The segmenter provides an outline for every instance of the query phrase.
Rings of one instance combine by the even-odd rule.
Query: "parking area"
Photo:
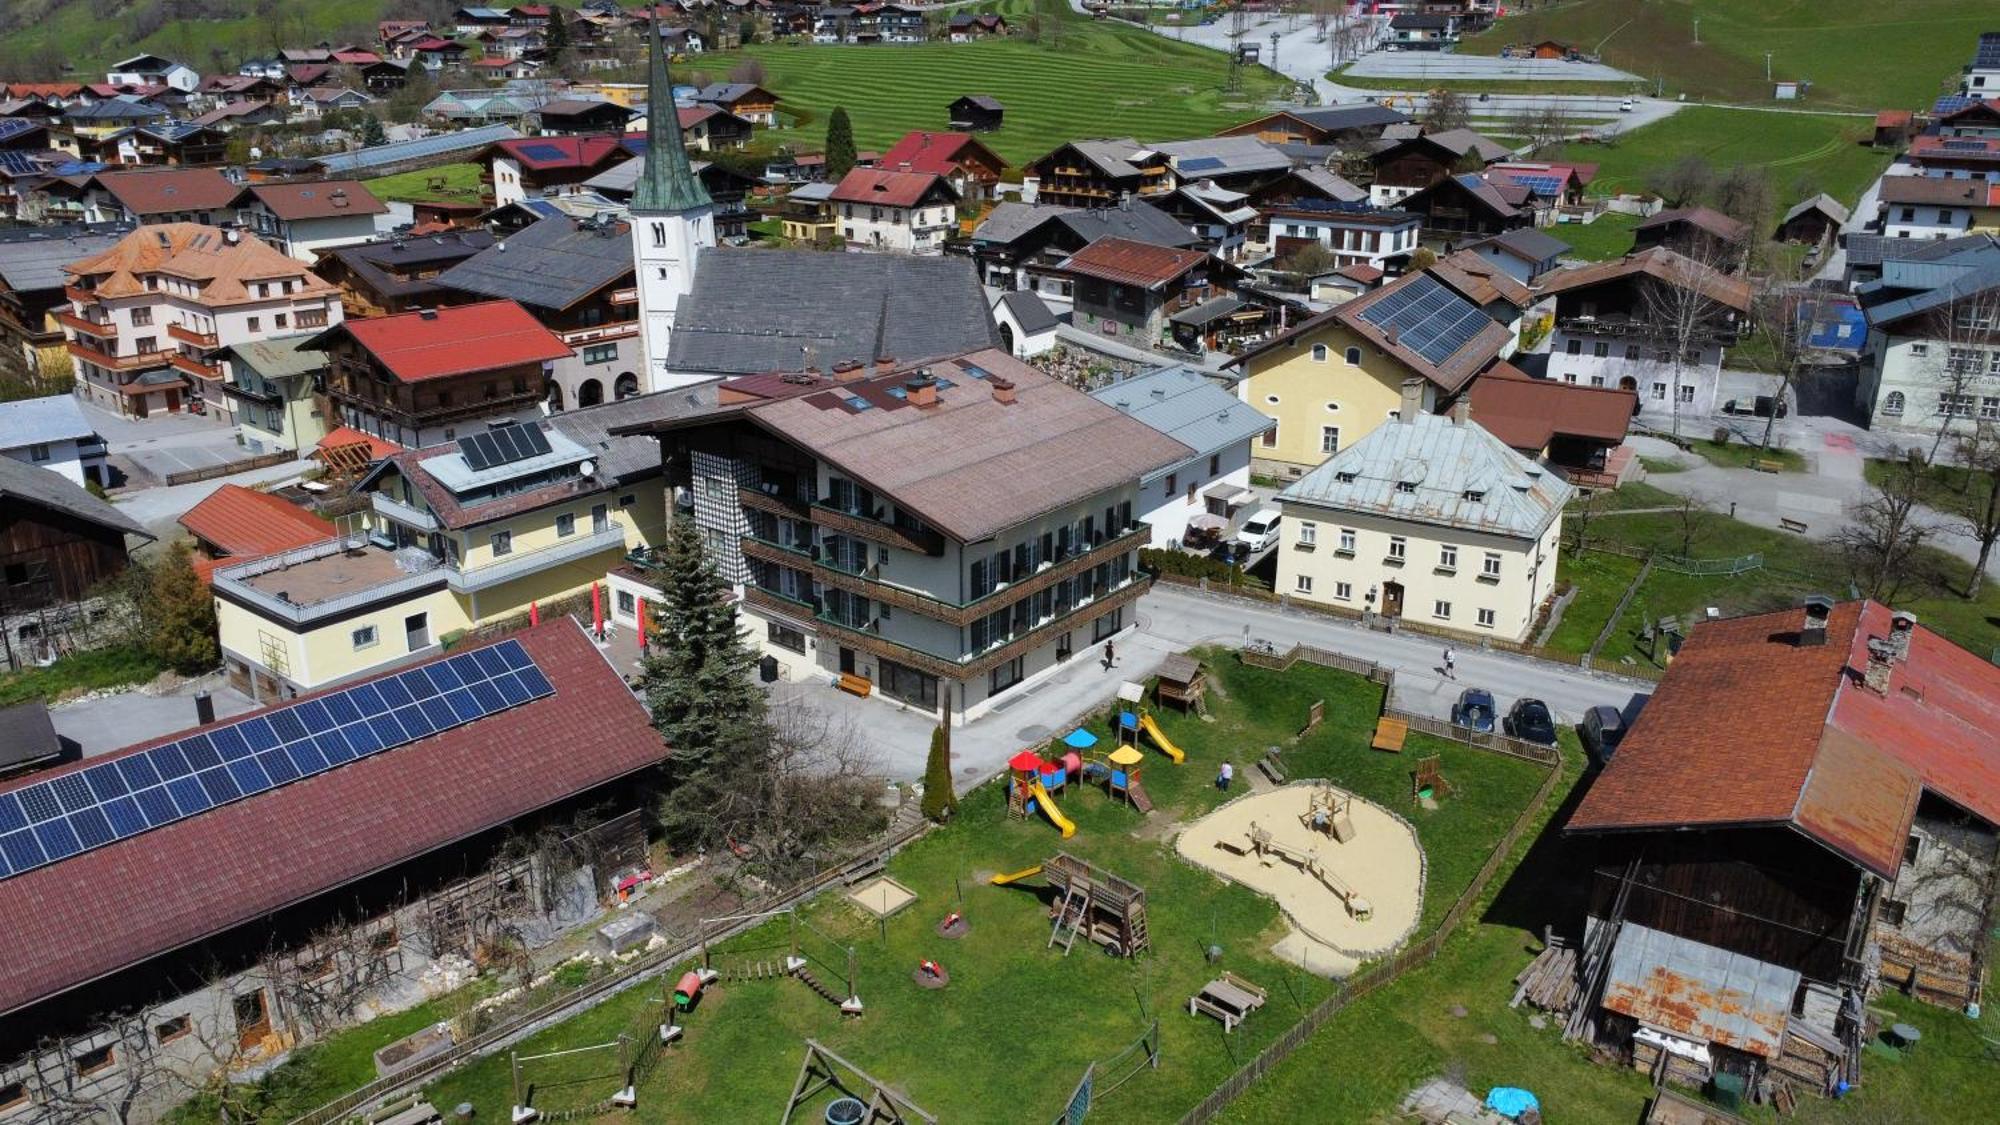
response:
[[[161,695],[130,691],[53,707],[49,712],[58,735],[80,747],[82,757],[91,757],[197,726],[199,721],[194,696],[197,690],[210,690],[217,720],[255,710],[257,703],[227,685],[218,675]]]
[[[124,418],[85,403],[85,415],[107,443],[115,488],[138,489],[160,487],[171,474],[217,467],[251,455],[239,443],[234,427],[216,418],[188,413],[163,415],[141,419]]]

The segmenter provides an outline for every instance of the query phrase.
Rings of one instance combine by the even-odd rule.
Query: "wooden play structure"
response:
[[[1037,812],[1047,817],[1065,840],[1075,835],[1076,826],[1054,802],[1051,792],[1064,790],[1073,778],[1081,777],[1081,756],[1072,749],[1053,762],[1045,760],[1032,750],[1023,750],[1009,760],[1011,775],[1008,791],[1010,819],[1025,819]]]
[[[1377,750],[1395,753],[1399,753],[1403,750],[1409,729],[1407,720],[1384,717],[1379,718],[1371,742],[1371,747]]]
[[[1255,1010],[1266,1004],[1267,994],[1265,989],[1225,969],[1218,978],[1209,982],[1187,1002],[1189,1015],[1206,1014],[1220,1020],[1226,1033],[1231,1032]]]
[[[1353,839],[1356,834],[1351,815],[1352,795],[1337,789],[1328,783],[1316,786],[1310,800],[1308,811],[1300,818],[1303,825],[1309,829],[1332,837],[1336,842],[1345,843]]]
[[[1144,761],[1144,754],[1132,746],[1120,746],[1107,757],[1108,772],[1106,778],[1107,792],[1114,800],[1123,799],[1142,814],[1151,814],[1154,806],[1140,779],[1140,768]]]
[[[898,1091],[876,1079],[836,1053],[808,1037],[802,1065],[780,1124],[789,1125],[794,1119],[850,1122],[854,1125],[912,1125],[916,1122],[935,1124],[938,1119]],[[832,1089],[854,1104],[841,1113],[830,1106],[825,1111],[809,1106],[822,1091]]]
[[[1079,936],[1088,938],[1117,955],[1131,957],[1150,948],[1144,888],[1065,853],[1058,853],[1042,864],[1014,873],[993,876],[993,885],[1008,885],[1040,874],[1060,896],[1051,911],[1052,929],[1046,948],[1061,947],[1066,957]]]
[[[1350,916],[1358,920],[1366,920],[1372,917],[1373,905],[1338,876],[1327,870],[1315,851],[1303,852],[1277,841],[1269,831],[1253,821],[1242,840],[1217,839],[1216,846],[1237,855],[1256,856],[1267,868],[1281,861],[1317,880],[1340,900]]]
[[[1185,711],[1205,715],[1205,672],[1201,663],[1187,652],[1171,654],[1163,663],[1158,673],[1155,689],[1156,700],[1163,705],[1170,703]]]
[[[1452,786],[1442,773],[1441,756],[1435,754],[1418,759],[1412,774],[1412,802],[1419,805],[1428,796],[1435,800],[1455,792]]]

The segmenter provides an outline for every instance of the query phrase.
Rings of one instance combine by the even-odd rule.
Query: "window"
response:
[[[1213,477],[1219,475],[1220,469],[1220,454],[1211,454],[1209,459],[1208,476]]]
[[[1651,385],[1652,395],[1655,400],[1664,401],[1666,398],[1666,392],[1667,388],[1665,382],[1656,382]]]
[[[1906,400],[1903,392],[1895,391],[1890,393],[1884,398],[1881,412],[1887,416],[1900,416],[1904,413]]]
[[[1455,545],[1446,544],[1440,545],[1438,567],[1442,570],[1456,571],[1458,553]]]
[[[1452,613],[1452,602],[1445,600],[1435,600],[1433,610],[1433,618],[1440,620],[1450,620]]]
[[[0,1086],[0,1113],[27,1103],[28,1097],[25,1084],[21,1082],[15,1082]]]
[[[616,609],[620,614],[631,615],[636,614],[636,599],[630,591],[620,590],[616,592]]]
[[[1312,362],[1321,363],[1327,362],[1329,355],[1329,348],[1324,344],[1313,344],[1311,351]]]
[[[806,640],[802,631],[776,622],[770,622],[767,629],[767,638],[772,645],[797,653],[803,654],[806,650]]]
[[[1164,492],[1170,500],[1178,490],[1177,479],[1177,473],[1169,473],[1166,477],[1164,483]]]
[[[1388,558],[1393,561],[1402,562],[1406,557],[1407,543],[1405,538],[1400,536],[1392,536],[1389,541]]]
[[[1351,528],[1341,528],[1339,531],[1338,546],[1337,550],[1341,553],[1347,555],[1353,555],[1356,551],[1356,530]]]
[[[608,505],[601,504],[592,506],[591,513],[593,534],[602,534],[610,530],[609,511]]]
[[[1499,578],[1501,574],[1502,556],[1497,552],[1484,552],[1482,564],[1482,575],[1491,578]]]
[[[1279,429],[1278,425],[1274,425],[1260,436],[1260,443],[1262,447],[1268,448],[1275,447],[1278,442],[1278,433]]]
[[[619,507],[630,507],[636,504],[636,494],[624,494],[619,497],[617,502]]]
[[[1606,377],[1603,375],[1591,375],[1589,386],[1599,388],[1606,386]]]
[[[512,553],[511,531],[501,531],[492,534],[490,538],[491,546],[495,556],[505,556]]]
[[[1900,221],[1905,222],[1911,222],[1915,221],[1916,211],[1914,207],[1903,207],[1900,212]]]
[[[1123,607],[1108,614],[1100,617],[1095,620],[1093,628],[1093,641],[1100,641],[1114,635],[1122,629]]]
[[[253,316],[246,318],[246,326],[248,331],[254,333],[260,331],[261,325],[261,321],[260,317]]]
[[[656,248],[663,248],[666,244],[666,236],[665,223],[655,222],[651,224],[652,245]]]
[[[1345,361],[1350,366],[1360,366],[1362,361],[1362,352],[1360,348],[1349,346],[1345,352]]]
[[[1904,863],[1909,864],[1917,863],[1922,848],[1923,838],[1913,833],[1907,837],[1904,855]]]
[[[1462,494],[1462,499],[1466,502],[1475,504],[1484,502],[1485,491],[1478,489],[1467,489]]]
[[[1929,345],[1924,342],[1913,342],[1908,346],[1909,354],[1913,357],[1920,358],[1927,357]]]
[[[283,329],[288,326],[288,316],[284,313],[277,313],[273,315],[273,322],[274,328]]]
[[[1608,358],[1609,354],[1609,343],[1606,341],[1596,341],[1593,344],[1592,356],[1596,358]]]
[[[1340,428],[1336,426],[1323,426],[1321,438],[1321,453],[1330,455],[1338,453],[1340,445]]]
[[[1640,360],[1641,356],[1640,348],[1636,345],[1627,345],[1624,351],[1624,359],[1630,362],[1636,362]]]
[[[990,672],[989,685],[989,695],[996,694],[1020,683],[1024,677],[1025,658],[1018,656],[998,666]]]
[[[1978,417],[1983,420],[1991,420],[2000,419],[2000,397],[1984,396],[1980,400],[1979,412]]]
[[[1352,597],[1352,584],[1344,581],[1337,581],[1334,590],[1335,599],[1341,601],[1350,601]]]
[[[352,648],[357,652],[375,646],[379,640],[378,632],[375,626],[370,625],[354,629],[351,633]]]
[[[1573,356],[1580,356],[1582,353],[1582,341],[1575,339],[1571,339],[1566,342],[1566,354]]]
[[[149,307],[136,307],[131,310],[131,322],[134,327],[144,327],[153,325],[153,310]]]
[[[1297,524],[1298,530],[1298,543],[1302,546],[1311,546],[1316,545],[1317,524],[1310,522],[1301,522]]]
[[[31,462],[40,463],[51,460],[51,452],[48,444],[31,444],[30,449]]]
[[[1954,394],[1947,391],[1939,394],[1938,413],[1945,417],[1969,417],[1973,411],[1974,396],[1967,394]]]
[[[558,538],[563,538],[571,536],[575,533],[575,515],[571,513],[566,513],[556,516],[555,527]]]
[[[1883,924],[1892,927],[1901,927],[1904,923],[1907,911],[1907,904],[1903,902],[1885,899],[1882,903],[1880,916]]]
[[[159,351],[157,337],[149,336],[135,339],[134,354],[145,354]]]
[[[1313,578],[1309,575],[1301,574],[1296,576],[1296,589],[1298,593],[1304,594],[1308,594],[1312,593],[1313,587]]]
[[[87,1076],[106,1070],[116,1062],[112,1044],[105,1045],[85,1051],[75,1056],[74,1061],[79,1075]]]
[[[1694,402],[1696,388],[1690,384],[1688,385],[1682,385],[1678,388],[1679,394],[1678,393],[1679,401],[1684,404],[1690,404]]]
[[[1396,491],[1401,494],[1414,494],[1417,490],[1417,484],[1413,481],[1399,481],[1396,485]]]
[[[1489,608],[1479,608],[1476,613],[1477,626],[1484,628],[1495,628],[1496,614],[1494,610]]]
[[[174,1041],[189,1033],[191,1026],[190,1016],[184,1014],[163,1021],[155,1025],[154,1032],[157,1042],[164,1044]],[[4,1096],[0,1096],[0,1106],[4,1106],[5,1102]]]
[[[1948,224],[1952,222],[1952,214],[1951,210],[1942,208],[1938,210],[1937,221],[1940,225]]]
[[[618,348],[616,344],[598,344],[585,346],[581,354],[582,362],[586,365],[593,365],[613,362],[617,358]]]

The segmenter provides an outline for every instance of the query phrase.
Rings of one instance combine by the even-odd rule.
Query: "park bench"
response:
[[[1781,529],[1802,534],[1808,530],[1808,524],[1804,521],[1782,516],[1779,521]]]
[[[1223,1025],[1226,1033],[1230,1032],[1252,1012],[1264,1005],[1267,999],[1267,990],[1225,969],[1218,979],[1208,982],[1188,1003],[1189,1015],[1207,1014],[1219,1020]]]
[[[429,1102],[416,1095],[411,1095],[388,1103],[366,1118],[368,1125],[437,1125],[442,1119],[440,1112]]]
[[[1785,465],[1780,461],[1763,458],[1755,458],[1750,461],[1750,467],[1756,471],[1775,474],[1784,471]]]
[[[850,673],[840,673],[836,685],[839,689],[864,698],[872,695],[872,683],[869,679]]]
[[[1257,759],[1257,766],[1273,784],[1282,785],[1286,783],[1286,776],[1281,766],[1274,755],[1268,754]]]

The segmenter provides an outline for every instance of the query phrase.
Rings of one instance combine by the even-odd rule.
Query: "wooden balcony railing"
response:
[[[212,332],[201,332],[177,323],[166,326],[168,334],[173,339],[198,347],[211,348],[218,346],[218,336]]]
[[[835,568],[815,559],[811,571],[821,585],[846,591],[960,627],[999,611],[1110,560],[1146,545],[1152,536],[1150,526],[1142,525],[1083,553],[1075,554],[964,604],[955,603],[880,580],[876,567],[857,574]],[[774,559],[795,564],[794,560]]]
[[[173,368],[196,378],[212,381],[220,381],[223,374],[219,365],[204,362],[180,353],[169,353],[168,364]]]
[[[944,539],[941,533],[928,529],[917,531],[872,518],[848,513],[824,504],[813,503],[809,520],[827,530],[860,538],[873,542],[933,556],[943,555]]]
[[[124,356],[117,356],[78,341],[69,341],[67,348],[71,356],[109,370],[141,370],[165,366],[169,361],[169,353],[158,350]]]
[[[114,324],[97,322],[67,311],[55,310],[52,315],[58,323],[82,335],[102,340],[115,340],[118,335],[118,327]]]

